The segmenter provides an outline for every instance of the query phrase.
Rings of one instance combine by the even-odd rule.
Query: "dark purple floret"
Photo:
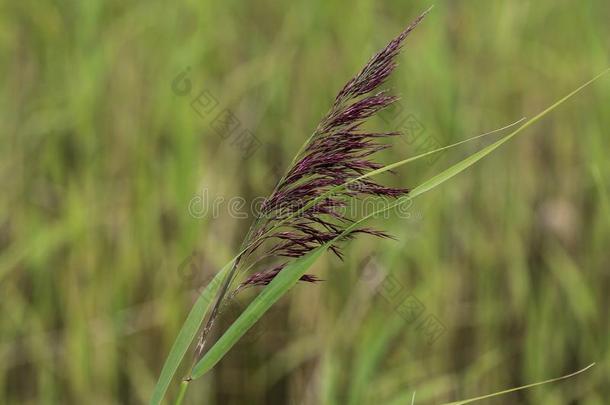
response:
[[[258,272],[253,274],[244,280],[237,288],[232,294],[235,295],[245,288],[252,286],[259,285],[266,285],[270,283],[279,273],[285,267],[287,263],[282,263],[270,269]],[[303,274],[299,280],[301,281],[305,281],[309,283],[314,283],[322,280],[315,276],[311,274]]]

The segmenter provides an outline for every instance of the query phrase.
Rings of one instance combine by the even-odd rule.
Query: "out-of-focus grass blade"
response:
[[[595,365],[595,363],[593,363],[588,366],[576,372],[560,377],[551,379],[514,388],[505,390],[498,392],[465,400],[442,404],[445,405],[461,405],[470,403],[481,400],[503,395],[510,393],[546,384],[570,378],[575,376],[586,371]]]
[[[283,269],[273,280],[253,301],[239,317],[194,367],[192,375],[193,379],[200,377],[210,370],[272,305],[296,283],[321,254],[328,247],[356,228],[365,221],[397,206],[406,200],[402,198],[378,211],[372,213],[351,224],[343,233],[333,240],[294,261]],[[602,72],[527,121],[520,127],[508,135],[457,163],[413,189],[406,198],[411,199],[433,189],[466,169],[492,152],[500,146],[527,128],[602,76],[610,70],[610,68]]]
[[[153,392],[150,402],[151,405],[156,405],[160,404],[183,358],[195,337],[200,327],[206,313],[226,273],[232,264],[230,261],[221,271],[220,270],[199,296],[186,319],[173,345],[163,367],[156,385]]]

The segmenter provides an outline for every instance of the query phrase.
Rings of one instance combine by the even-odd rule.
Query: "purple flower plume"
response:
[[[396,59],[408,34],[425,18],[423,13],[384,48],[372,57],[362,70],[343,87],[336,97],[331,109],[321,122],[290,168],[261,207],[261,214],[251,230],[245,244],[248,248],[242,257],[248,257],[257,251],[257,261],[269,258],[297,258],[340,236],[351,221],[342,211],[350,199],[361,199],[367,196],[394,198],[407,194],[407,189],[386,187],[369,179],[353,180],[383,166],[373,160],[374,154],[390,146],[379,142],[385,138],[395,136],[399,132],[369,132],[362,130],[362,124],[369,118],[395,102],[398,98],[377,89],[385,82],[397,65]],[[253,274],[240,284],[235,293],[248,286],[268,284],[288,263],[284,263]],[[390,237],[385,232],[367,228],[360,228],[343,235],[340,240],[348,240],[360,233],[381,237]],[[314,275],[303,275],[300,280],[310,282],[319,281]],[[341,259],[342,254],[339,246],[334,244],[329,247]],[[349,185],[329,193],[329,191],[350,181]]]

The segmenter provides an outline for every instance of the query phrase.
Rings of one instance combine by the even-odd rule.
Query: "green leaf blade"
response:
[[[222,358],[237,342],[262,316],[275,302],[297,283],[299,279],[309,268],[325,250],[325,245],[305,255],[288,264],[263,290],[242,313],[239,317],[194,367],[192,373],[192,379],[199,378],[213,368]]]
[[[154,389],[150,402],[151,405],[157,405],[161,403],[174,376],[183,358],[197,334],[214,296],[216,293],[222,281],[232,262],[230,262],[220,271],[216,275],[197,299],[185,321],[173,345],[162,369],[157,383]]]
[[[588,366],[580,370],[570,374],[563,376],[543,381],[505,390],[490,394],[455,402],[447,403],[442,405],[463,405],[481,400],[499,396],[514,392],[523,390],[527,389],[570,378],[575,376],[586,371],[595,365],[595,363],[593,363]]]

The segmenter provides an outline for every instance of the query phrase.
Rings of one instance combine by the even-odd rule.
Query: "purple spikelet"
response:
[[[245,257],[258,253],[258,260],[281,257],[297,258],[340,236],[351,221],[342,211],[350,199],[359,199],[369,196],[395,198],[407,194],[407,189],[387,187],[368,179],[351,183],[349,187],[328,195],[313,204],[314,200],[331,190],[383,166],[373,160],[374,154],[390,146],[379,143],[382,139],[397,135],[397,132],[380,133],[362,131],[361,126],[369,118],[395,102],[397,98],[384,91],[375,92],[388,78],[397,65],[395,59],[402,47],[404,40],[425,16],[426,12],[421,15],[383,49],[373,56],[360,72],[345,85],[337,95],[330,111],[324,118],[273,192],[262,205],[261,216],[252,228],[246,241]],[[240,285],[235,293],[248,286],[268,284],[288,263],[284,263],[248,276]],[[385,232],[367,228],[360,228],[343,235],[340,240],[349,240],[359,233],[364,233],[379,237],[390,237]],[[311,282],[319,281],[314,275],[304,275],[300,280]],[[341,259],[342,254],[339,246],[334,244],[329,247]],[[285,220],[291,213],[300,211],[299,215]]]
[[[383,49],[373,56],[360,73],[350,80],[338,94],[335,101],[335,105],[340,104],[347,99],[360,96],[371,92],[385,82],[397,65],[394,59],[400,51],[405,39],[416,27],[427,14],[429,10],[418,17]]]
[[[285,267],[287,263],[283,263],[281,264],[266,270],[252,274],[235,290],[234,295],[241,291],[244,288],[248,286],[254,286],[258,285],[260,286],[269,284],[278,273]],[[321,280],[315,276],[306,274],[300,277],[300,280],[303,281],[315,283]]]

